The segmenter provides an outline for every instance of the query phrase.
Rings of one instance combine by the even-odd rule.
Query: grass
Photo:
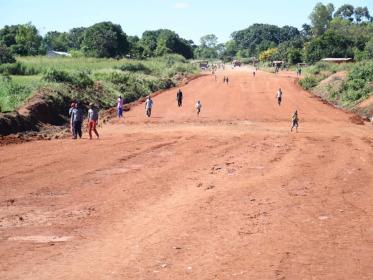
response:
[[[351,109],[358,103],[364,100],[373,94],[373,60],[368,60],[356,63],[339,64],[333,64],[320,62],[306,69],[305,72],[304,78],[299,81],[300,85],[307,90],[310,90],[329,101],[342,107]],[[345,72],[347,73],[342,80],[338,77],[332,78],[322,83],[320,82],[338,72]]]
[[[191,64],[180,55],[168,55],[144,60],[114,59],[105,59],[78,57],[61,57],[51,58],[43,56],[31,57],[18,57],[16,63],[0,65],[0,112],[15,110],[25,102],[32,94],[38,90],[49,92],[57,91],[71,98],[86,102],[94,101],[104,108],[114,105],[117,96],[122,95],[126,102],[130,102],[157,90],[168,88],[175,85],[177,76],[181,74],[195,74],[199,71],[196,65]]]

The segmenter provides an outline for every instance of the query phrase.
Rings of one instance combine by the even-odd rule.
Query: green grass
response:
[[[48,92],[58,92],[71,98],[86,102],[94,101],[104,108],[114,105],[117,96],[122,95],[126,102],[130,102],[157,90],[172,87],[176,82],[175,78],[179,74],[197,74],[199,70],[197,66],[190,63],[181,56],[177,55],[168,55],[166,56],[143,60],[86,58],[82,57],[63,57],[51,58],[43,56],[29,57],[18,57],[16,63],[0,65],[0,112],[15,110],[25,102],[37,90]]]

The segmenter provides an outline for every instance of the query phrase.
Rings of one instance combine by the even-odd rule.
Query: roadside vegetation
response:
[[[50,58],[37,56],[33,57],[20,57],[16,63],[0,65],[0,105],[1,111],[12,111],[21,105],[34,93],[39,91],[52,92],[57,92],[62,95],[75,99],[88,102],[95,101],[103,107],[108,107],[114,104],[117,96],[122,95],[126,102],[130,102],[155,91],[171,87],[176,84],[181,75],[187,75],[199,73],[197,68],[180,55],[165,55],[165,56],[142,60],[91,58]]]

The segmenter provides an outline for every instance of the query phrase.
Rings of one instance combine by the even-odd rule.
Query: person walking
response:
[[[146,114],[149,118],[151,115],[151,113],[153,105],[153,100],[152,100],[150,95],[149,95],[146,100],[145,103]]]
[[[298,131],[299,121],[298,114],[297,110],[296,110],[293,115],[292,118],[292,122],[291,133],[293,130],[293,128],[295,128],[297,133]]]
[[[72,113],[73,109],[76,107],[76,103],[74,102],[72,102],[70,107],[69,109],[69,113],[68,113],[70,117],[70,131],[73,135],[73,128]]]
[[[279,90],[277,92],[276,96],[278,103],[279,107],[281,105],[282,99],[282,93],[283,95],[281,88],[279,88]]]
[[[256,74],[255,69],[253,72],[253,76],[255,79]]]
[[[123,100],[121,96],[119,96],[117,100],[117,114],[118,118],[122,118],[123,116]]]
[[[99,133],[98,133],[96,128],[98,123],[99,114],[98,112],[98,108],[92,103],[89,104],[90,107],[88,111],[88,126],[89,136],[91,140],[92,138],[92,131],[94,132],[97,137],[98,140],[99,138]]]
[[[176,98],[178,103],[178,107],[182,107],[183,95],[182,91],[179,89],[177,93]]]
[[[198,100],[195,106],[195,107],[197,111],[197,115],[199,116],[201,109],[202,105],[200,101],[201,100]]]
[[[80,103],[79,102],[75,105],[77,106],[72,110],[71,116],[72,114],[73,130],[73,139],[77,139],[77,137],[82,138],[82,129],[83,115],[83,111]]]

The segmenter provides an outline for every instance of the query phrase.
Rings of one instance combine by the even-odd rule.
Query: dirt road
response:
[[[155,97],[152,117],[147,119],[143,106],[134,107],[121,121],[115,120],[101,128],[102,139],[74,141],[70,139],[34,142],[0,147],[0,279],[204,279],[373,279],[373,132],[371,124],[357,125],[350,121],[350,115],[323,103],[298,87],[293,77],[285,73],[277,76],[259,71],[254,79],[249,71],[244,69],[219,72],[217,82],[210,75],[200,78],[183,87],[184,103],[182,109],[176,106],[176,88]],[[299,133],[290,133],[290,116],[296,108],[301,119]],[[280,86],[284,93],[283,105],[277,106],[275,94]],[[197,117],[193,107],[198,98],[203,104],[201,115]],[[227,86],[222,82],[224,74],[229,76],[230,82]]]

